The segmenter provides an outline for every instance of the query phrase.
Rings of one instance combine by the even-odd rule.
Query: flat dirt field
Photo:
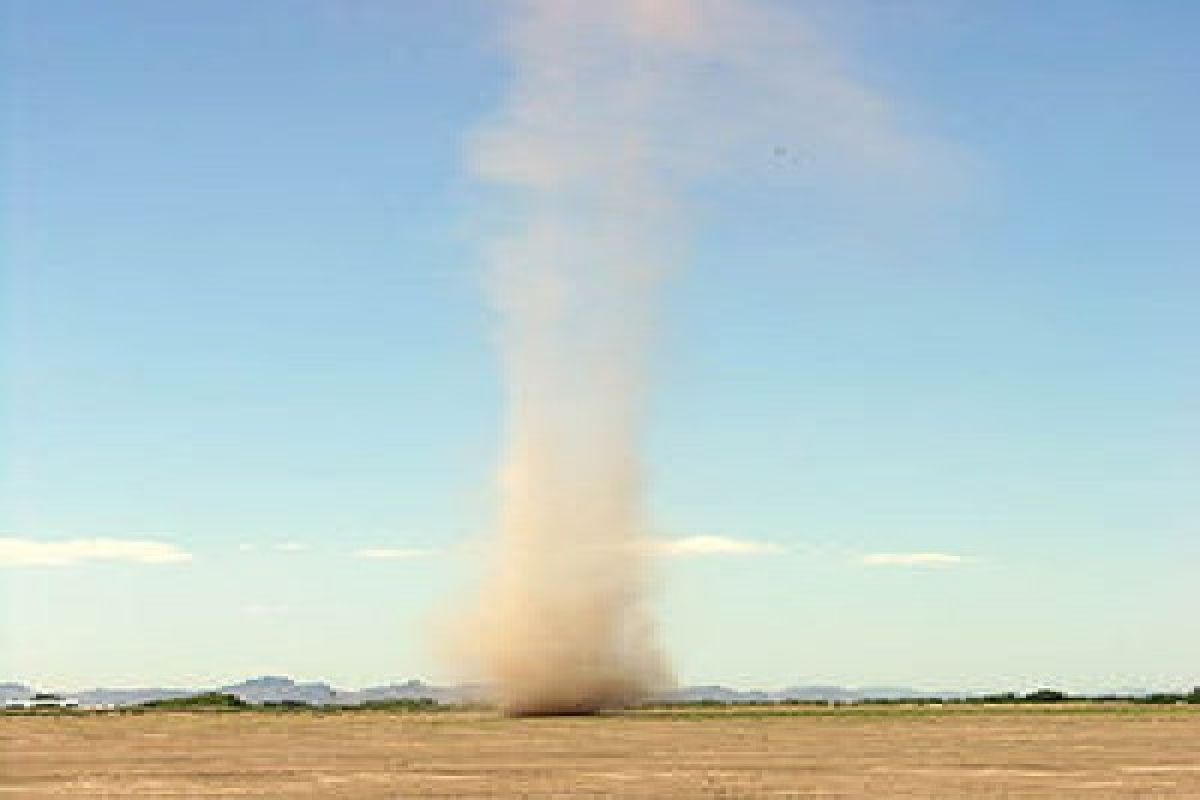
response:
[[[891,797],[1200,798],[1200,707],[1115,707],[1099,708],[873,708],[794,711],[646,711],[597,717],[508,719],[490,713],[287,712],[174,712],[0,717],[0,797],[265,797],[269,798],[554,797],[632,798]]]

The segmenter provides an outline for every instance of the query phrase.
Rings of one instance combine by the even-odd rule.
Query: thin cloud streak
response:
[[[0,566],[64,566],[87,562],[115,562],[158,565],[189,562],[193,555],[168,542],[100,537],[59,540],[39,540],[17,537],[0,537]]]
[[[403,560],[427,557],[435,554],[437,550],[420,548],[398,548],[379,547],[375,548],[364,548],[356,550],[351,554],[356,558],[370,560]]]
[[[650,554],[666,557],[685,557],[727,555],[771,555],[785,552],[785,548],[774,543],[710,535],[699,535],[674,539],[651,540],[647,545]]]

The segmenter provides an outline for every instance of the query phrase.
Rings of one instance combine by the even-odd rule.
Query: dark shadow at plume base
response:
[[[535,711],[506,711],[504,715],[513,718],[536,718],[559,717],[583,717],[600,715],[606,713],[599,710],[539,710]]]

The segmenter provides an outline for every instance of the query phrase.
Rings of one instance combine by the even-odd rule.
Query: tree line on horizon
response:
[[[712,699],[672,702],[650,702],[643,708],[703,708],[749,706],[760,707],[789,707],[897,706],[1082,704],[1124,703],[1139,705],[1200,705],[1200,685],[1187,693],[1158,692],[1141,695],[1101,694],[1072,694],[1054,689],[1044,688],[1025,693],[1008,692],[979,695],[942,697],[932,696],[869,698],[846,700],[746,700],[735,701]],[[211,691],[188,696],[149,701],[112,710],[119,711],[177,711],[200,710],[216,711],[261,710],[335,710],[423,711],[485,709],[487,705],[440,702],[433,698],[409,698],[374,701],[355,705],[317,705],[297,700],[268,701],[261,703],[251,703],[230,692]],[[58,697],[50,694],[38,694],[42,698]]]

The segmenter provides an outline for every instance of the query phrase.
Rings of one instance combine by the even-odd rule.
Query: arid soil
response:
[[[892,797],[1200,798],[1200,709],[1191,707],[1117,709],[1020,708],[847,709],[780,714],[744,712],[644,712],[598,717],[508,719],[489,713],[281,712],[211,712],[32,716],[0,716],[0,797],[124,797],[409,798],[414,797],[629,798]]]

